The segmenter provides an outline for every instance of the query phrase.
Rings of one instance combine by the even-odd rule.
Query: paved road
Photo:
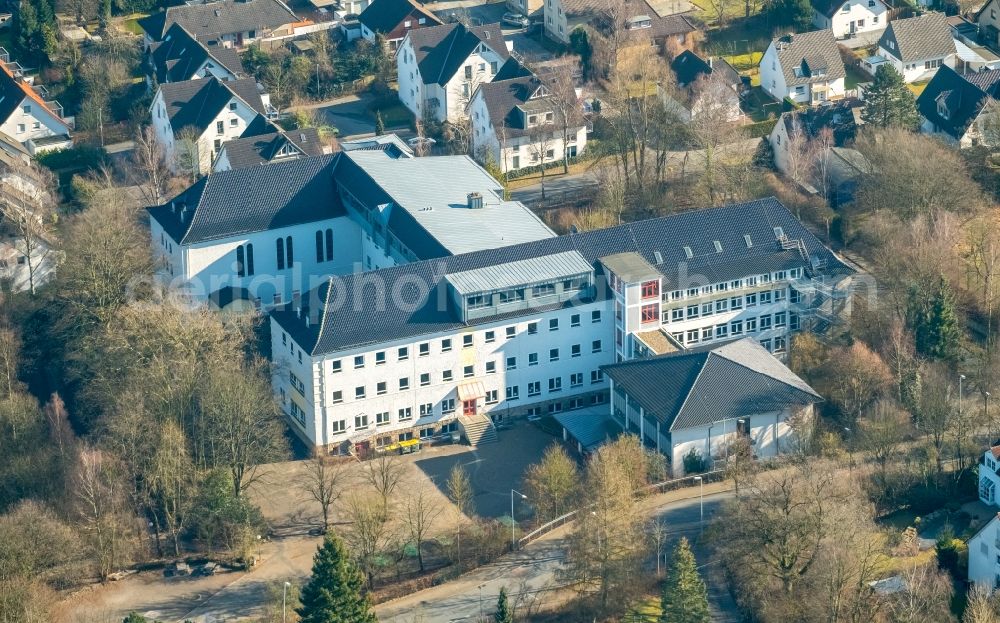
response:
[[[500,587],[506,587],[513,602],[523,593],[539,595],[560,588],[564,584],[558,573],[563,566],[566,554],[566,537],[562,530],[528,545],[525,549],[488,566],[478,569],[454,581],[378,606],[376,611],[382,623],[451,623],[479,621],[480,611],[491,615]],[[655,516],[666,525],[672,540],[684,535],[695,543],[700,533],[700,513],[699,498],[695,497],[667,503],[654,511]],[[723,587],[713,585],[709,595],[714,621],[733,622],[738,621],[735,604]],[[734,494],[725,492],[705,496],[704,507],[706,524],[719,508],[722,501]],[[695,553],[700,564],[710,563],[705,549],[696,545]]]
[[[375,132],[375,123],[368,110],[373,98],[366,93],[345,96],[324,102],[299,106],[292,109],[308,109],[313,110],[327,123],[339,129],[339,136],[342,140],[347,139],[373,136]],[[392,131],[404,137],[412,134],[408,127],[401,128],[387,128],[387,131]]]

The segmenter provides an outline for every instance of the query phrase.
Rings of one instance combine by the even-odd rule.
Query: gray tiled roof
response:
[[[266,112],[254,79],[248,78],[232,81],[221,81],[213,77],[165,84],[160,86],[169,119],[174,132],[180,132],[183,128],[190,127],[203,131],[213,122],[234,96],[240,99],[253,109],[262,115]]]
[[[346,214],[334,191],[332,171],[335,155],[324,155],[274,163],[264,167],[245,168],[213,173],[203,178],[166,204],[148,208],[149,213],[178,244],[190,244],[342,216]]]
[[[425,259],[514,244],[554,236],[553,232],[525,206],[516,202],[501,202],[498,198],[503,189],[498,182],[468,156],[446,156],[423,158],[395,158],[383,151],[358,150],[345,152],[335,171],[338,184],[342,184],[368,206],[390,205],[382,213],[389,229],[420,258]],[[481,192],[484,198],[484,208],[473,210],[467,208],[467,195],[471,192]]]
[[[292,11],[280,0],[219,0],[214,2],[199,4],[187,4],[168,8],[138,20],[139,24],[152,39],[158,41],[162,39],[172,24],[179,23],[190,33],[202,40],[207,41],[214,35],[248,32],[265,28],[274,28],[299,21]]]
[[[917,99],[916,103],[920,114],[937,128],[956,139],[960,139],[979,116],[983,109],[997,91],[997,86],[1000,81],[1000,69],[971,74],[962,76],[946,65],[939,69]],[[939,107],[943,107],[947,112],[947,118],[943,117]]]
[[[413,30],[409,34],[422,80],[426,84],[434,84],[445,85],[463,65],[479,44],[483,43],[503,59],[509,58],[509,54],[499,24],[493,24],[469,28],[460,23],[456,23]]]
[[[552,415],[555,420],[582,446],[585,451],[591,451],[608,441],[617,438],[623,430],[611,417],[606,406],[599,408],[592,408],[569,411]]]
[[[827,29],[790,35],[774,40],[771,45],[776,46],[778,62],[787,86],[802,85],[817,82],[833,81],[847,76],[832,29]],[[823,75],[801,71],[804,63],[807,59],[813,63],[825,64]]]
[[[304,128],[297,130],[282,132],[275,132],[227,141],[223,146],[228,161],[232,169],[249,167],[268,163],[275,159],[279,151],[290,143],[299,153],[298,157],[318,156],[323,153],[318,131],[314,128]],[[283,156],[288,158],[293,156]]]
[[[880,38],[879,46],[904,63],[940,58],[956,53],[955,42],[945,14],[937,12],[929,12],[922,15],[909,18],[892,20]],[[888,45],[890,41],[896,44],[892,46]]]
[[[179,24],[175,23],[169,28],[162,42],[156,43],[151,47],[150,59],[157,81],[161,83],[189,80],[204,61],[208,60],[238,76],[244,71],[238,54],[234,49],[218,46],[209,46],[197,40]]]
[[[478,88],[483,98],[490,117],[489,121],[499,136],[503,133],[504,137],[508,139],[528,135],[528,129],[524,125],[523,117],[517,108],[523,106],[530,100],[531,96],[543,84],[537,77],[529,73],[525,76],[503,80],[495,80],[491,82],[480,84]],[[540,100],[544,101],[547,96],[543,96]],[[509,60],[504,67],[510,64]],[[538,104],[539,100],[532,102]]]
[[[672,431],[708,425],[715,422],[781,410],[789,406],[811,404],[823,400],[816,392],[751,337],[736,341],[648,358],[602,366],[603,371],[647,412]]]
[[[566,252],[449,274],[446,279],[458,292],[464,295],[496,291],[513,288],[526,284],[560,280],[570,276],[589,273],[593,267],[576,251]]]
[[[273,316],[304,350],[319,355],[387,341],[406,339],[466,327],[451,310],[438,305],[447,274],[577,250],[591,264],[602,257],[629,251],[639,253],[662,274],[666,291],[696,281],[716,283],[750,275],[809,266],[799,252],[781,249],[775,238],[774,227],[782,227],[787,238],[802,240],[809,257],[825,261],[830,271],[851,272],[777,200],[772,198],[672,215],[603,229],[551,238],[340,277],[333,289],[328,281],[304,296],[304,314],[311,319],[308,325],[291,309],[273,311]],[[401,295],[384,301],[362,283],[384,283],[387,293],[396,289]],[[513,313],[512,317],[539,313],[537,309]],[[750,235],[754,246],[747,248],[743,235]],[[694,256],[688,259],[683,247],[691,247]],[[332,293],[338,295],[333,306],[327,299]],[[721,242],[723,252],[717,252],[713,241]],[[496,321],[496,316],[482,322]]]
[[[433,13],[424,9],[410,0],[373,0],[369,6],[363,10],[359,17],[361,23],[374,33],[386,35],[398,27],[404,19],[414,11],[422,13],[426,19],[428,26],[442,23]]]

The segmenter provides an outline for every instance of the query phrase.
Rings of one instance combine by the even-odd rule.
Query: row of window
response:
[[[737,311],[762,305],[767,305],[784,301],[789,291],[784,288],[767,291],[720,299],[671,309],[663,314],[663,323],[684,321],[732,311]],[[790,289],[790,299],[792,303],[799,303],[801,294],[796,290]]]
[[[663,301],[674,301],[704,296],[719,292],[723,292],[756,287],[763,284],[774,282],[800,278],[802,274],[802,268],[795,268],[787,271],[777,271],[773,273],[748,277],[743,279],[697,287],[692,287],[685,290],[675,290],[664,294]]]
[[[410,349],[407,345],[396,349],[396,360],[401,362],[410,359]],[[461,337],[462,348],[471,348],[475,346],[475,334],[469,333]],[[366,354],[353,356],[353,369],[361,369],[365,367],[367,360]],[[486,344],[497,342],[498,330],[488,330],[483,333],[483,339]],[[443,338],[440,342],[440,352],[445,353],[453,350],[453,338]],[[418,357],[430,356],[431,346],[429,341],[418,344]],[[387,351],[378,351],[374,353],[374,365],[384,365],[387,361]],[[340,373],[343,368],[342,360],[338,359],[330,362],[330,373]],[[528,323],[526,331],[527,335],[535,335],[539,333],[539,321]],[[503,334],[506,339],[513,339],[517,334],[517,326],[507,326]],[[548,321],[548,331],[559,331],[559,318],[553,318]],[[571,327],[581,327],[581,314],[572,314],[570,322]],[[594,310],[591,315],[591,321],[598,324],[601,320],[601,310]],[[593,352],[600,352],[600,339],[592,343]],[[574,352],[578,353],[580,345],[574,345]],[[282,338],[284,344],[287,336],[283,334]]]
[[[759,317],[734,320],[728,323],[676,332],[671,334],[680,344],[691,345],[716,339],[724,339],[772,329],[783,329],[787,327],[791,330],[799,330],[800,322],[798,314],[779,312],[772,315],[768,314]]]

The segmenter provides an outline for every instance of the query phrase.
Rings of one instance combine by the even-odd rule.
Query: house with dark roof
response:
[[[743,88],[742,78],[737,70],[724,59],[710,57],[705,60],[690,50],[684,50],[671,61],[670,65],[675,77],[675,82],[667,87],[659,84],[658,89],[665,103],[683,119],[689,120],[700,114],[719,113],[717,118],[732,122],[741,119],[743,115],[740,104],[740,94]]]
[[[661,49],[673,45],[688,48],[690,35],[697,30],[697,26],[688,16],[678,13],[662,16],[645,0],[624,0],[619,11],[614,12],[624,19],[627,39],[637,44],[652,44]],[[571,34],[576,28],[588,26],[606,30],[611,27],[609,9],[609,3],[604,0],[548,0],[544,6],[544,32],[548,37],[565,44],[569,43]]]
[[[223,144],[230,140],[273,133],[279,130],[268,120],[274,113],[267,95],[260,93],[256,81],[251,78],[223,81],[214,77],[162,84],[155,95],[150,109],[152,124],[172,170],[203,174],[209,171]]]
[[[499,23],[467,28],[462,22],[412,30],[405,36],[396,53],[399,99],[419,119],[427,117],[437,120],[453,122],[467,118],[466,108],[477,86],[492,79],[510,56]]]
[[[987,0],[973,16],[973,20],[978,26],[978,39],[995,50],[1000,50],[1000,4],[995,0]]]
[[[994,146],[1000,143],[1000,117],[995,117],[997,98],[1000,91],[1000,69],[962,75],[947,66],[940,68],[917,99],[917,107],[921,117],[921,131],[960,147],[968,147],[979,144]]]
[[[163,41],[171,27],[177,22],[191,35],[210,46],[243,48],[261,39],[291,35],[294,33],[294,26],[301,21],[282,0],[218,0],[213,2],[189,3],[169,7],[139,19],[138,23],[144,32],[144,41],[147,48],[154,42]]]
[[[773,98],[781,100],[787,97],[795,102],[813,105],[844,97],[846,72],[833,31],[826,29],[812,32],[789,34],[772,41],[763,55],[759,66],[762,86]]]
[[[362,37],[374,43],[379,37],[383,39],[389,50],[394,52],[409,31],[443,24],[434,14],[410,0],[373,0],[369,6],[360,14],[359,19]]]
[[[242,64],[236,49],[222,46],[209,46],[188,33],[180,23],[174,23],[168,30],[161,41],[153,42],[146,51],[147,71],[147,82],[151,85],[213,77],[225,81],[238,79],[244,75]]]
[[[775,199],[764,199],[470,252],[329,278],[291,304],[270,312],[275,391],[293,431],[309,445],[340,451],[367,452],[403,441],[461,432],[474,444],[493,419],[597,410],[607,419],[608,375],[602,367],[655,353],[717,345],[737,337],[751,337],[765,352],[784,353],[791,332],[810,327],[813,317],[847,290],[852,272]],[[706,388],[689,388],[692,419],[718,407],[732,434],[738,417],[751,416],[762,446],[770,443],[764,413],[778,416],[778,437],[784,444],[781,406],[790,394],[805,403],[816,399],[751,344],[743,352],[693,356],[684,362],[700,361],[743,384],[744,404],[729,404]],[[696,411],[694,403],[704,398],[718,400]],[[646,387],[677,387],[674,373],[669,385],[646,382]],[[683,408],[661,417],[689,417]],[[590,442],[599,441],[602,429],[595,427]],[[684,369],[691,378],[696,363]]]
[[[893,20],[879,39],[877,54],[862,60],[861,68],[873,75],[880,65],[889,64],[899,72],[907,83],[929,80],[942,65],[954,67],[956,62],[956,44],[952,29],[943,13],[929,12],[922,15],[909,18]]]
[[[72,147],[71,130],[72,118],[64,117],[62,108],[58,103],[44,98],[47,92],[42,88],[34,86],[22,72],[16,63],[9,64],[0,62],[0,131],[20,142],[32,154],[57,149]]]
[[[489,159],[499,164],[503,171],[513,171],[526,167],[562,160],[564,156],[575,157],[585,150],[587,139],[587,129],[582,119],[564,129],[558,107],[566,104],[554,97],[545,74],[540,78],[524,68],[513,58],[507,61],[493,81],[479,84],[468,107],[472,135],[473,153],[482,161]]]
[[[324,145],[316,128],[303,128],[297,130],[276,132],[233,139],[223,143],[213,165],[214,172],[251,167],[289,160],[332,153],[332,147]]]
[[[602,366],[601,370],[610,382],[610,418],[625,431],[639,435],[644,443],[666,455],[674,477],[685,475],[685,456],[697,457],[698,462],[711,466],[724,461],[737,441],[747,439],[755,458],[773,457],[796,448],[796,428],[808,425],[813,416],[813,406],[822,400],[818,393],[751,337],[688,350]]]
[[[880,31],[886,28],[889,20],[889,8],[884,0],[810,0],[813,11],[813,25],[819,29],[831,29],[837,39],[846,39],[854,37],[861,33],[866,33]]]

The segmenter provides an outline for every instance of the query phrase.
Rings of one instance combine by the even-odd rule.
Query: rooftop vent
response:
[[[747,248],[751,248],[753,245],[750,235],[744,235],[744,240]]]
[[[693,254],[692,249],[688,246],[684,246],[686,247],[683,247],[686,257],[689,259],[693,258]]]
[[[660,251],[654,251],[654,256],[656,264],[663,264],[664,259]]]
[[[784,238],[785,236],[784,232],[782,227],[774,227],[773,229],[775,237],[780,240]]]
[[[469,209],[483,209],[483,198],[482,193],[478,192],[472,192],[467,195],[467,204]]]
[[[716,253],[721,253],[723,250],[721,243],[717,240],[716,240],[714,241],[713,242]]]

